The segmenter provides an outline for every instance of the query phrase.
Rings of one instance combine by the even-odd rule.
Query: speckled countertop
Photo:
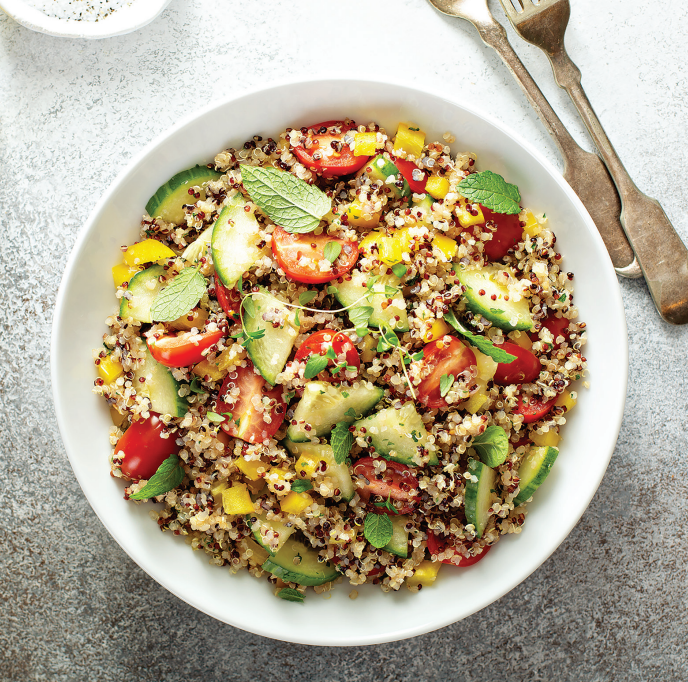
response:
[[[630,377],[625,417],[616,451],[601,487],[581,522],[544,566],[504,598],[463,622],[410,641],[364,648],[330,650],[273,642],[216,622],[167,593],[129,559],[97,520],[71,472],[55,422],[49,382],[49,335],[56,290],[75,236],[102,192],[136,151],[194,108],[243,89],[280,79],[332,74],[387,74],[455,95],[509,124],[558,164],[555,148],[497,57],[483,45],[470,25],[438,15],[422,0],[352,0],[343,4],[319,1],[177,0],[151,25],[131,35],[95,42],[58,39],[30,32],[0,12],[0,225],[5,242],[0,259],[0,627],[0,681],[144,681],[301,679],[305,682],[433,680],[688,680],[688,606],[687,365],[688,328],[672,328],[658,319],[643,282],[622,281],[630,338]],[[623,160],[641,188],[661,201],[683,239],[688,241],[688,64],[688,6],[680,0],[651,4],[640,0],[574,0],[567,47],[583,71],[585,87]],[[546,59],[531,46],[515,45],[572,132],[589,145],[565,95],[553,85]]]

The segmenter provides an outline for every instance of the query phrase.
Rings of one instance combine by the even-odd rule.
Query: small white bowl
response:
[[[23,0],[0,0],[0,9],[20,24],[32,30],[54,36],[62,37],[92,39],[105,38],[129,33],[151,23],[172,0],[133,0],[132,4],[118,9],[107,17],[98,21],[76,21],[52,17],[33,7]]]
[[[102,197],[76,241],[59,291],[54,320],[51,357],[53,390],[59,426],[74,472],[93,508],[116,541],[148,574],[180,598],[209,615],[250,632],[277,639],[315,645],[355,645],[381,643],[422,634],[467,617],[507,593],[543,563],[577,523],[601,482],[619,433],[626,392],[628,357],[626,324],[618,282],[603,243],[583,205],[555,169],[534,149],[495,120],[441,97],[402,85],[354,80],[326,80],[275,86],[219,103],[173,127],[134,158]],[[588,358],[590,389],[579,388],[579,401],[564,430],[560,454],[550,476],[538,491],[521,534],[503,537],[486,558],[471,568],[442,567],[436,584],[414,595],[405,589],[389,595],[371,586],[358,587],[359,597],[353,602],[348,583],[337,585],[328,600],[309,592],[304,606],[276,599],[269,584],[242,572],[236,575],[209,564],[206,553],[192,551],[181,539],[160,531],[147,515],[151,505],[134,505],[123,500],[123,484],[109,476],[109,415],[106,403],[91,392],[95,373],[90,350],[99,346],[106,316],[115,312],[116,306],[110,269],[121,260],[120,246],[137,238],[140,219],[149,196],[174,173],[198,163],[208,163],[223,147],[238,145],[255,134],[271,137],[288,126],[300,126],[345,116],[364,123],[373,120],[393,130],[399,121],[415,121],[427,131],[429,140],[439,139],[449,130],[458,138],[452,149],[477,151],[480,167],[492,169],[520,187],[524,205],[547,213],[563,256],[563,267],[575,272],[575,301],[589,329]]]

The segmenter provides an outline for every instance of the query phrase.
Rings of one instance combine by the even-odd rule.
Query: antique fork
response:
[[[509,43],[504,27],[494,19],[485,0],[427,0],[437,9],[444,14],[465,19],[472,23],[478,31],[484,43],[496,51],[512,74],[559,148],[565,164],[564,177],[586,207],[603,239],[617,272],[623,276],[632,278],[643,276],[619,220],[621,205],[617,191],[601,159],[595,154],[583,150],[570,135]]]
[[[544,50],[550,61],[557,84],[567,91],[582,118],[616,185],[622,202],[621,223],[639,262],[658,311],[666,321],[676,324],[688,324],[688,250],[679,237],[658,201],[642,193],[633,182],[614,149],[594,111],[581,85],[581,72],[568,56],[564,44],[564,36],[570,14],[569,0],[540,0],[537,5],[530,0],[508,0],[499,0],[516,32],[527,41]]]

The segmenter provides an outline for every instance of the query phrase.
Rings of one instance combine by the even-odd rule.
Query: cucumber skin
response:
[[[546,450],[542,462],[534,476],[526,484],[525,488],[519,492],[513,500],[514,506],[518,506],[526,502],[544,482],[548,475],[559,453],[558,448],[550,446],[545,446]],[[537,451],[543,451],[543,447],[534,448],[526,457],[520,466],[523,467],[525,461]],[[518,469],[520,474],[521,468]]]
[[[298,584],[304,586],[317,586],[334,580],[341,575],[335,570],[333,574],[327,573],[320,577],[312,576],[307,576],[303,574],[296,573],[277,564],[269,557],[264,563],[261,568],[284,581]]]
[[[389,543],[382,548],[382,549],[402,558],[408,558],[408,533],[403,526],[408,522],[408,517],[404,515],[398,515],[394,516],[390,516],[393,526],[393,536]],[[404,544],[402,537],[406,539]]]
[[[127,290],[131,292],[134,297],[136,291],[132,292],[132,288],[136,289],[142,283],[153,277],[157,278],[165,273],[164,267],[157,265],[153,265],[137,273],[133,276],[129,282]],[[150,313],[150,306],[148,306],[147,315],[143,316],[134,314],[129,306],[129,300],[123,297],[120,304],[119,315],[121,319],[131,318],[138,322],[145,323],[151,323],[152,319]],[[160,284],[158,291],[163,287]]]
[[[274,551],[263,543],[262,540],[260,531],[262,523],[269,524],[271,523],[269,521],[265,521],[261,517],[257,516],[259,526],[257,530],[252,530],[254,540],[272,557],[274,557],[284,544],[291,536],[296,529],[294,527],[292,530],[283,540],[279,547]],[[251,528],[250,519],[256,514],[247,514],[245,518],[247,525]]]
[[[262,565],[262,569],[267,571],[287,582],[291,582],[306,586],[316,586],[336,579],[340,574],[334,567],[318,562],[317,551],[301,542],[296,542],[290,547],[286,545],[273,557],[269,557]],[[302,563],[298,566],[293,563],[293,559],[298,553],[302,558]]]
[[[181,397],[178,392],[181,385],[174,377],[169,368],[157,362],[152,356],[146,346],[146,359],[143,366],[134,373],[137,380],[147,369],[153,373],[152,382],[147,382],[147,391],[142,394],[147,396],[151,402],[151,407],[152,411],[162,414],[169,414],[174,417],[180,418],[184,416],[188,410],[188,403],[185,398]],[[169,407],[166,400],[164,405],[151,393],[155,393],[156,382],[159,391],[161,382],[165,382],[169,385],[163,390],[174,394],[173,401],[174,405],[174,409],[165,409]],[[148,388],[152,386],[153,392]]]
[[[383,155],[378,155],[373,160],[368,162],[363,168],[363,173],[370,166],[373,170],[367,175],[374,181],[378,180],[382,182],[384,186],[390,187],[396,199],[400,199],[411,196],[411,190],[409,184],[400,172],[398,168],[390,159],[386,159]],[[403,181],[403,188],[399,189],[396,185],[390,186],[385,184],[386,178],[390,175],[395,175],[401,177]]]
[[[478,481],[474,483],[473,481],[467,479],[465,490],[465,495],[464,500],[466,517],[468,522],[474,524],[477,539],[481,538],[485,529],[486,525],[481,528],[479,522],[480,506],[479,495],[481,482],[483,475],[490,475],[495,476],[495,472],[489,467],[478,460],[470,459],[468,465],[469,472],[478,477]]]

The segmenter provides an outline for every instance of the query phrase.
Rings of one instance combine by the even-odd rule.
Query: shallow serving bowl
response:
[[[537,151],[495,120],[442,97],[400,85],[356,80],[328,80],[282,85],[254,92],[215,105],[172,128],[135,157],[102,197],[79,236],[65,271],[55,311],[51,354],[53,390],[59,426],[74,472],[97,515],[121,547],[153,578],[184,601],[215,618],[248,631],[273,638],[315,645],[354,645],[379,643],[418,635],[460,620],[500,598],[540,566],[565,538],[582,515],[600,483],[614,448],[622,417],[627,382],[627,342],[625,318],[617,279],[602,241],[582,204],[559,174]],[[228,570],[209,565],[206,553],[192,551],[181,539],[160,531],[147,515],[151,505],[135,505],[124,501],[122,482],[109,477],[109,413],[105,402],[91,392],[95,375],[91,354],[105,332],[104,319],[116,309],[110,268],[121,260],[120,246],[135,241],[145,204],[154,191],[174,173],[198,163],[207,163],[226,146],[237,146],[255,134],[273,136],[288,126],[300,126],[346,116],[365,123],[374,120],[392,130],[399,121],[416,121],[427,131],[429,140],[441,139],[446,130],[457,136],[452,151],[473,150],[479,154],[478,167],[492,169],[520,187],[524,205],[546,213],[556,233],[565,269],[575,272],[575,302],[588,326],[589,391],[579,386],[579,401],[565,428],[559,458],[546,483],[538,491],[521,535],[504,537],[482,562],[468,568],[443,567],[434,586],[414,595],[405,589],[388,595],[373,587],[359,588],[358,600],[349,600],[349,583],[338,584],[328,600],[310,591],[303,606],[276,599],[269,584],[242,572],[232,576]]]

